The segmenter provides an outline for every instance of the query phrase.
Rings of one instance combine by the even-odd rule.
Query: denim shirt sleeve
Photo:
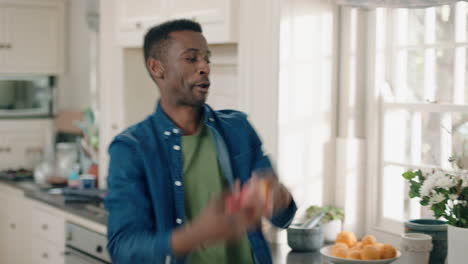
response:
[[[105,203],[109,213],[108,222],[108,243],[107,247],[112,259],[113,263],[119,264],[142,263],[165,263],[165,258],[171,254],[170,245],[171,232],[158,232],[155,228],[154,217],[152,217],[151,200],[145,186],[143,162],[135,146],[132,147],[131,142],[126,142],[116,140],[109,149],[110,159],[108,182],[108,192]]]
[[[254,160],[255,158],[253,170],[268,168],[272,168],[272,165],[267,155],[263,151],[262,147],[262,143],[260,139],[251,124],[247,122],[251,137],[253,141],[254,151]],[[296,213],[297,209],[296,203],[293,198],[288,207],[282,211],[276,213],[270,220],[272,224],[280,228],[287,228],[291,223]]]

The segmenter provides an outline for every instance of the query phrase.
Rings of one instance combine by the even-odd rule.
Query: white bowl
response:
[[[372,260],[359,260],[347,259],[335,257],[331,255],[331,248],[334,246],[332,245],[324,247],[320,250],[320,252],[325,260],[331,263],[338,264],[357,264],[361,263],[370,264],[384,264],[391,263],[395,261],[401,256],[401,253],[398,249],[395,257],[390,259]]]

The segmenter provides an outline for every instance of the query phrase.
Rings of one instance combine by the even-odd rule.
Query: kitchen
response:
[[[468,9],[466,1],[430,1],[430,6],[416,6],[418,1],[367,1],[313,0],[201,1],[196,4],[185,1],[75,0],[0,0],[1,111],[0,130],[0,170],[14,170],[18,181],[4,180],[0,181],[1,215],[1,263],[68,263],[71,254],[66,245],[68,223],[77,224],[101,235],[106,234],[106,212],[99,203],[66,202],[64,197],[77,196],[59,194],[63,189],[46,187],[52,177],[47,176],[47,162],[62,157],[68,169],[55,184],[83,184],[83,174],[100,189],[90,195],[95,199],[104,195],[109,158],[107,149],[114,136],[153,112],[159,94],[143,64],[142,39],[148,28],[169,19],[184,17],[200,22],[212,53],[210,94],[207,102],[215,109],[238,109],[248,114],[283,182],[293,194],[301,216],[310,205],[332,205],[343,209],[345,217],[342,229],[354,231],[359,238],[370,233],[380,241],[399,246],[407,219],[432,218],[432,211],[407,195],[409,186],[401,175],[405,170],[428,167],[450,169],[447,159],[458,150],[467,134],[462,126],[467,122],[467,19]],[[289,252],[286,231],[279,231],[265,223],[264,232],[276,251],[277,263],[295,263],[305,256]],[[19,87],[21,83],[38,90],[40,104],[11,103],[7,98],[31,98],[28,88]],[[27,169],[26,178],[35,180],[20,180],[20,168]],[[321,256],[310,253],[308,261]],[[79,169],[70,178],[76,164]]]

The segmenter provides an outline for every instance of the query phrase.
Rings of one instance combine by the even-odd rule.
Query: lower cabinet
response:
[[[22,192],[17,190],[0,186],[0,206],[1,210],[0,217],[0,263],[5,264],[28,264],[33,262],[28,253],[31,249],[30,228],[29,221],[31,221],[29,205]]]
[[[0,183],[0,264],[64,264],[65,238],[65,218],[60,210],[54,208],[36,201],[31,200],[25,197],[22,191],[4,184]]]
[[[65,260],[64,259],[64,250],[63,246],[59,246],[49,242],[42,240],[44,239],[33,238],[31,242],[32,242],[32,246],[31,257],[33,261],[30,263],[45,264],[64,264]]]
[[[33,263],[46,264],[64,264],[65,240],[65,218],[63,214],[60,210],[54,208],[35,201],[31,201],[31,215],[33,220],[31,224],[31,233],[30,233],[32,245],[32,253]]]

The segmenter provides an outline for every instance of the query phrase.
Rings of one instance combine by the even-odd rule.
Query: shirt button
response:
[[[166,131],[163,133],[167,136],[169,136],[171,133],[172,132]]]
[[[181,220],[183,219],[177,218],[176,221],[177,224],[182,224],[183,221]]]
[[[176,134],[179,133],[179,129],[174,128],[172,131],[172,132]]]
[[[181,186],[183,184],[179,181],[175,181],[175,185],[177,186]]]
[[[214,122],[214,118],[209,118],[209,121]]]
[[[174,150],[178,150],[177,151],[181,149],[179,145],[174,145],[173,148]]]

